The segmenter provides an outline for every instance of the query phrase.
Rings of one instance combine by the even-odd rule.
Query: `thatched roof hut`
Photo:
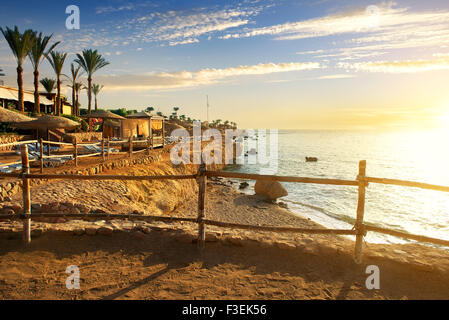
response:
[[[4,108],[0,108],[0,122],[9,123],[15,123],[26,122],[34,120],[34,119],[22,114],[22,113],[17,112],[9,110]]]

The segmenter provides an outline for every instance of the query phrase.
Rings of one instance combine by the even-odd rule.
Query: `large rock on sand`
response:
[[[257,195],[261,195],[265,196],[268,200],[274,201],[278,198],[289,195],[288,194],[288,193],[284,187],[278,182],[277,181],[273,181],[257,180],[254,188]]]

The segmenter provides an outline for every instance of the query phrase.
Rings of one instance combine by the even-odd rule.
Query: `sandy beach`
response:
[[[207,226],[206,248],[201,252],[195,244],[197,225],[189,223],[155,223],[120,221],[68,221],[60,220],[33,222],[33,241],[27,249],[21,242],[21,223],[0,222],[0,233],[2,245],[0,251],[0,299],[447,299],[449,284],[449,262],[446,251],[416,244],[398,245],[386,245],[364,244],[364,262],[359,266],[352,261],[354,242],[345,237],[232,230]],[[80,181],[76,182],[57,181],[32,188],[32,200],[42,208],[60,210],[55,200],[62,202],[68,212],[74,212],[81,206],[110,213],[134,213],[189,217],[197,217],[197,187],[195,181],[132,182]],[[237,190],[237,182],[226,179],[210,179],[207,186],[206,218],[215,220],[247,224],[306,227],[317,227],[315,223],[292,213],[277,204],[269,203],[256,195],[247,195]],[[164,174],[187,173],[197,169],[193,167],[174,166],[166,160],[149,166],[140,165],[130,168],[107,171],[103,174]],[[81,275],[81,290],[70,291],[65,288],[66,268],[70,265],[79,266]],[[368,290],[365,285],[367,265],[377,265],[380,270],[380,290]],[[12,201],[18,201],[21,195],[16,195]]]

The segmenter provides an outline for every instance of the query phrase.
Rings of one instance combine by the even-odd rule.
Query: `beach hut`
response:
[[[151,138],[153,148],[164,147],[164,117],[156,116],[146,112],[140,112],[128,116],[122,120],[116,121],[106,121],[104,124],[104,133],[106,137],[123,139],[129,139],[131,136],[134,140],[141,141],[145,141],[149,138]],[[144,147],[144,143],[142,143],[142,147]]]
[[[105,135],[105,121],[108,120],[116,120],[114,121],[120,120],[124,120],[125,118],[121,116],[108,111],[102,110],[98,110],[100,111],[95,111],[83,117],[88,119],[88,122],[90,122],[90,119],[102,119],[103,123],[102,127],[103,139],[107,137],[112,137],[109,135]]]

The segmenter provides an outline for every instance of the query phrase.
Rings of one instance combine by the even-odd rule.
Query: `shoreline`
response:
[[[200,255],[195,243],[198,225],[190,223],[145,223],[115,220],[94,222],[74,220],[72,221],[32,222],[33,238],[30,248],[25,248],[21,240],[21,223],[0,223],[0,241],[7,243],[0,249],[0,298],[29,298],[71,299],[73,295],[59,285],[66,276],[64,267],[74,264],[83,266],[83,289],[75,295],[81,299],[115,298],[124,299],[349,299],[446,299],[449,285],[449,263],[446,252],[416,244],[392,245],[364,244],[362,266],[353,262],[354,241],[341,236],[261,232],[206,226],[206,245],[204,253]],[[222,178],[209,179],[207,186],[206,219],[246,224],[306,227],[317,227],[316,223],[275,204],[265,202],[262,198],[244,194]],[[134,191],[135,197],[120,199],[121,208],[131,205],[136,206],[152,200],[151,209],[167,207],[163,216],[197,217],[197,183],[164,181],[137,186],[123,181],[118,186],[124,192]],[[184,166],[176,166],[163,162],[124,168],[128,174],[151,173],[187,172],[195,169]],[[371,291],[364,287],[366,265],[378,265],[382,273],[381,290]],[[133,283],[167,268],[167,273],[135,290],[120,294],[122,286],[133,288]],[[112,183],[103,195],[99,192],[97,202],[102,204],[102,197],[111,196],[117,191]],[[64,182],[52,190],[60,197],[64,192]],[[34,192],[45,192],[47,185],[34,188]],[[74,200],[77,192],[64,194]],[[151,197],[144,198],[137,190],[146,194],[150,191]],[[85,267],[95,263],[95,270]],[[87,182],[77,186],[89,188]],[[99,183],[96,190],[103,189]],[[164,198],[166,203],[157,203]],[[113,271],[111,265],[117,266]]]

